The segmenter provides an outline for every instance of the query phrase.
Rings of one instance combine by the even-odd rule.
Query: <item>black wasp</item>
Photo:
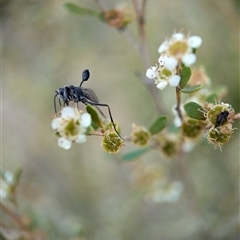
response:
[[[109,105],[103,103],[99,103],[99,100],[97,96],[93,90],[89,88],[86,88],[82,87],[83,82],[88,80],[90,76],[90,73],[88,69],[87,69],[83,71],[82,76],[82,80],[79,86],[70,85],[66,85],[62,88],[60,88],[56,90],[56,94],[54,97],[54,105],[55,113],[57,113],[56,106],[56,97],[58,97],[60,106],[61,106],[61,101],[59,100],[62,100],[64,106],[68,106],[70,101],[76,103],[81,102],[86,105],[90,105],[95,106],[104,117],[106,117],[105,116],[102,111],[97,107],[100,106],[104,106],[108,108],[110,119],[115,131],[121,139],[123,139],[122,138],[116,129],[112,116],[111,111]]]
[[[221,125],[226,121],[229,114],[230,113],[226,110],[222,112],[217,116],[215,127],[215,128],[219,127]]]

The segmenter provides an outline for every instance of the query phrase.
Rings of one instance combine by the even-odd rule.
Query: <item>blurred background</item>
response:
[[[75,144],[68,152],[58,147],[51,125],[51,120],[54,115],[53,99],[56,89],[67,84],[79,85],[83,69],[89,68],[91,75],[90,79],[84,86],[94,89],[102,103],[109,103],[114,119],[119,122],[123,134],[130,134],[132,123],[149,126],[159,115],[149,91],[137,76],[136,71],[145,74],[146,69],[138,54],[121,34],[92,17],[81,17],[69,13],[64,6],[67,1],[59,0],[44,1],[38,0],[3,0],[2,7],[2,169],[12,171],[21,167],[23,171],[17,195],[18,203],[18,213],[28,219],[32,231],[45,239],[130,240],[162,240],[239,239],[239,129],[229,143],[223,146],[223,151],[215,150],[212,145],[202,144],[182,159],[164,160],[157,151],[146,154],[136,161],[144,165],[157,164],[172,181],[177,181],[183,184],[183,191],[176,202],[145,201],[141,186],[134,185],[132,180],[137,163],[126,163],[121,160],[121,155],[136,148],[129,142],[117,155],[111,155],[103,151],[100,137],[89,137],[86,144]],[[204,42],[198,52],[196,65],[203,65],[212,82],[213,88],[223,84],[228,86],[228,94],[222,101],[231,104],[236,112],[240,112],[239,99],[239,1],[209,0],[196,1],[188,0],[171,1],[167,0],[148,0],[146,12],[146,34],[152,65],[157,61],[159,55],[157,51],[160,44],[175,30],[183,29],[191,34],[201,36]],[[175,101],[174,90],[170,88],[159,93],[164,101],[162,104],[171,112],[171,108]],[[87,0],[73,1],[77,4],[90,9],[99,10],[95,2]],[[120,1],[104,0],[105,5],[110,9],[115,7]],[[129,25],[130,30],[138,38],[137,28],[134,22]],[[3,214],[2,220],[15,227],[15,222]],[[131,1],[126,1],[131,8]],[[239,123],[234,126],[239,128]]]

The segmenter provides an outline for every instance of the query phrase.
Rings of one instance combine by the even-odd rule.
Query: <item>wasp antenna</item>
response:
[[[82,87],[80,86],[84,83],[83,82],[88,80],[90,76],[90,73],[88,69],[85,69],[82,74],[82,82],[81,82],[79,87]]]

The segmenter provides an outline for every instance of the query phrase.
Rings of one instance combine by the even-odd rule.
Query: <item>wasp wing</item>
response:
[[[81,88],[83,92],[85,97],[91,101],[97,103],[99,103],[99,100],[97,96],[93,90],[89,88],[85,88],[81,87]]]

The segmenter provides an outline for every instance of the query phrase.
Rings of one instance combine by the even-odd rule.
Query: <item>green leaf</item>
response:
[[[159,117],[150,127],[149,130],[152,135],[157,133],[159,132],[166,127],[167,123],[167,117],[165,116],[161,116],[163,117]]]
[[[102,19],[102,13],[100,12],[95,11],[91,9],[83,8],[74,4],[70,3],[66,3],[65,6],[70,12],[80,15],[89,15],[94,16],[100,19]]]
[[[204,120],[206,119],[203,113],[203,108],[198,104],[194,102],[190,102],[186,104],[185,103],[184,108],[188,116],[192,118],[200,120]]]
[[[92,120],[91,127],[92,128],[95,130],[96,130],[100,127],[93,121]],[[90,129],[89,128],[89,130],[90,130]]]
[[[201,83],[200,85],[193,86],[187,85],[185,88],[181,89],[181,92],[184,93],[190,93],[200,90],[202,87]]]
[[[217,101],[218,97],[219,96],[215,93],[211,93],[213,94],[208,95],[205,99],[206,102],[211,103],[215,103]]]
[[[189,67],[184,66],[180,74],[180,84],[179,84],[181,89],[183,89],[187,84],[191,76],[191,68]]]
[[[97,112],[96,111],[91,105],[87,105],[86,107],[86,111],[91,115],[92,122],[93,121],[98,127],[103,128],[102,124]],[[94,125],[93,123],[93,127],[94,129]]]
[[[137,150],[133,151],[132,151],[122,156],[122,159],[125,161],[130,161],[134,160],[142,155],[147,152],[150,148],[144,148],[140,149]]]

